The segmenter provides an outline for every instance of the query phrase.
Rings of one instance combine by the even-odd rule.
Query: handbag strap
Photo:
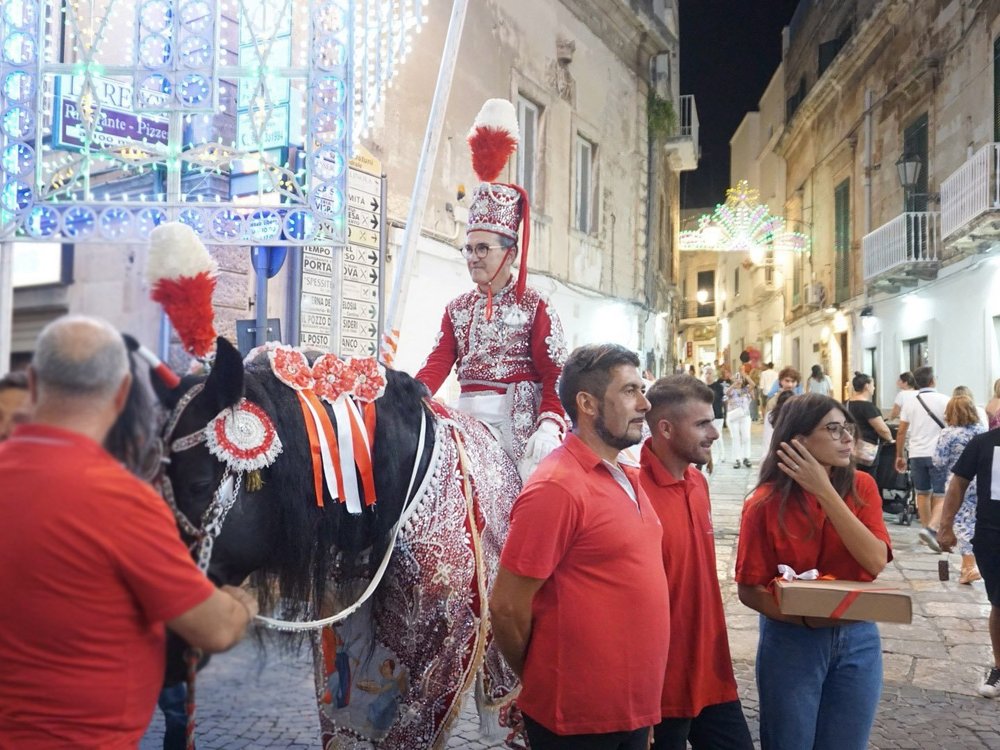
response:
[[[945,425],[937,415],[931,411],[931,410],[923,400],[920,393],[916,394],[916,398],[921,405],[939,427],[943,429]]]

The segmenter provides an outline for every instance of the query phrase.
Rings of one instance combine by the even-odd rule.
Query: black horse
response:
[[[375,401],[376,423],[372,454],[377,502],[355,516],[324,489],[323,507],[316,502],[308,433],[296,392],[275,378],[265,354],[244,365],[239,353],[221,337],[209,376],[187,377],[172,391],[157,390],[162,404],[173,413],[164,438],[169,455],[165,473],[177,511],[197,528],[225,478],[226,466],[211,455],[204,442],[191,441],[181,450],[168,450],[177,440],[203,431],[216,416],[246,398],[268,413],[284,447],[279,457],[252,482],[244,478],[214,544],[207,573],[214,583],[240,585],[249,578],[260,596],[262,613],[278,610],[284,620],[316,619],[353,601],[371,579],[393,541],[393,532],[408,505],[407,491],[414,474],[413,495],[419,495],[398,538],[385,581],[377,590],[370,609],[357,613],[333,639],[314,638],[317,685],[325,743],[340,730],[375,741],[382,747],[430,747],[442,742],[464,691],[485,660],[489,676],[478,684],[488,703],[502,703],[515,682],[491,645],[485,601],[495,571],[516,486],[509,486],[517,471],[481,425],[461,416],[437,418],[425,403],[425,387],[404,373],[388,370],[385,394]],[[364,648],[356,646],[352,657],[357,673],[354,707],[339,700],[323,708],[324,684],[335,660],[320,646],[357,638],[367,632]],[[176,641],[169,648],[167,684],[183,679],[184,667]],[[182,522],[180,531],[193,546],[198,540]],[[465,549],[457,540],[462,529],[471,542]],[[188,394],[199,382],[202,388],[193,398]],[[417,456],[422,428],[426,438]],[[452,590],[440,583],[450,577]]]

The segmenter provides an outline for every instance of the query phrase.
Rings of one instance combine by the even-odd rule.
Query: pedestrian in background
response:
[[[120,335],[104,321],[77,316],[59,318],[42,330],[28,375],[33,409],[32,423],[18,426],[10,439],[0,445],[0,518],[0,587],[4,592],[4,613],[0,620],[0,653],[5,654],[0,676],[0,736],[5,747],[136,747],[147,728],[164,675],[165,625],[195,647],[211,652],[225,650],[237,642],[256,613],[256,601],[238,587],[215,588],[195,566],[161,497],[119,464],[102,446],[125,404],[131,383],[126,349]]]
[[[974,437],[985,432],[986,428],[982,423],[971,398],[962,394],[950,398],[945,411],[946,427],[942,430],[937,442],[933,460],[936,468],[947,473],[949,485],[954,479],[952,469],[967,445]],[[975,530],[975,517],[977,502],[977,481],[972,478],[952,522],[962,560],[959,584],[970,584],[981,577],[976,565],[972,542]]]
[[[1000,426],[1000,378],[993,383],[993,393],[992,397],[987,403],[985,409],[987,416],[988,429],[994,429]]]
[[[934,449],[941,431],[945,426],[944,414],[949,398],[935,390],[935,380],[933,368],[926,366],[917,369],[912,375],[917,388],[912,398],[906,399],[900,413],[900,421],[897,433],[895,469],[901,473],[909,468],[916,493],[917,509],[922,528],[919,534],[920,540],[935,552],[941,552],[936,539],[936,532],[939,526],[945,486],[946,473],[933,466]]]
[[[831,396],[833,388],[831,380],[824,372],[822,366],[818,364],[814,364],[811,369],[811,373],[806,382],[806,392],[826,396]]]
[[[733,377],[732,383],[726,391],[726,420],[731,434],[734,463],[734,468],[747,467],[751,467],[750,454],[751,403],[753,399],[752,385],[741,372],[737,372]]]
[[[721,437],[713,442],[711,450],[711,464],[713,468],[726,461],[725,441],[721,438],[725,425],[725,393],[731,382],[728,376],[728,370],[723,366],[718,372],[710,365],[706,372],[706,382],[713,394],[713,426]]]
[[[989,627],[993,661],[978,689],[979,695],[995,699],[1000,693],[1000,465],[996,462],[1000,450],[1000,430],[992,429],[971,439],[952,468],[953,475],[949,483],[942,513],[939,540],[942,550],[950,551],[957,542],[954,523],[971,483],[975,478],[977,485],[977,499],[972,550],[985,586],[987,598],[990,604]]]
[[[720,433],[714,428],[713,392],[698,379],[681,376],[660,379],[645,394],[651,405],[646,417],[651,433],[641,451],[641,483],[663,526],[662,556],[670,595],[670,645],[661,702],[661,722],[653,729],[656,750],[684,750],[689,742],[694,750],[752,750],[753,744],[739,699],[730,654],[725,616],[717,572],[711,509],[707,480],[693,465],[705,464]]]
[[[790,398],[782,407],[772,440],[778,449],[763,461],[759,484],[744,505],[737,552],[736,577],[740,601],[761,614],[756,669],[760,706],[761,750],[865,750],[882,688],[882,658],[878,628],[874,622],[852,622],[781,614],[770,587],[782,563],[798,573],[813,569],[843,581],[873,581],[891,558],[890,540],[882,516],[881,499],[873,478],[854,470],[851,459],[854,425],[843,406],[829,397],[809,394]]]
[[[518,699],[532,750],[591,748],[598,750],[646,750],[652,725],[658,724],[670,634],[668,593],[661,552],[662,526],[638,480],[638,472],[617,464],[618,452],[639,441],[649,403],[645,398],[636,355],[618,344],[580,346],[566,361],[559,384],[560,400],[574,427],[564,442],[541,463],[515,502],[490,605],[494,635],[502,654],[523,683]]]
[[[984,429],[988,429],[989,418],[984,408],[975,404],[975,398],[971,389],[968,386],[960,385],[954,388],[952,392],[952,397],[962,396],[966,397],[973,403],[977,414],[978,420]]]
[[[890,445],[895,441],[879,410],[873,402],[874,394],[874,384],[872,378],[865,373],[855,372],[852,381],[852,395],[844,404],[853,421],[858,425],[858,438],[865,441],[879,446],[875,462],[867,466],[856,462],[856,469],[874,477],[879,461],[886,451],[882,451],[882,445]]]
[[[27,376],[24,372],[14,371],[0,378],[0,441],[7,439],[17,423],[27,421],[28,416],[29,396]]]
[[[782,369],[771,388],[774,392],[767,400],[764,410],[764,422],[762,438],[762,458],[770,451],[770,444],[776,417],[774,412],[783,393],[802,393],[799,387],[800,373],[794,368],[789,366]]]
[[[772,387],[779,379],[777,370],[775,368],[773,362],[766,362],[759,375],[758,392],[760,403],[761,414],[766,417],[766,405],[769,398],[768,394]]]
[[[905,371],[899,375],[897,382],[897,394],[894,400],[893,408],[890,414],[889,421],[892,422],[899,419],[903,405],[910,399],[915,397],[917,389],[913,375],[910,371]]]

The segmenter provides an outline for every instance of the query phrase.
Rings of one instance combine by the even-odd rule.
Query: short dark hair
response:
[[[934,374],[932,366],[922,366],[913,371],[913,376],[914,382],[917,388],[929,388],[934,380]]]
[[[874,381],[869,375],[855,370],[855,373],[852,379],[852,387],[855,393],[860,393],[868,384]]]
[[[12,371],[0,378],[0,390],[15,389],[24,390],[28,390],[28,381],[26,372],[22,371]]]
[[[654,383],[644,394],[650,404],[650,408],[646,416],[647,422],[652,426],[661,416],[663,412],[685,404],[689,401],[699,401],[709,404],[714,404],[714,395],[712,389],[699,379],[689,375],[678,374],[661,378]]]
[[[916,384],[912,373],[908,371],[903,371],[899,376],[899,380],[905,383],[912,388],[916,388]]]
[[[640,364],[638,356],[630,350],[620,345],[610,343],[584,345],[573,350],[565,362],[558,384],[558,394],[563,407],[570,419],[576,424],[578,417],[576,397],[579,392],[586,392],[602,399],[611,379],[611,370],[617,366],[628,365],[638,368]]]

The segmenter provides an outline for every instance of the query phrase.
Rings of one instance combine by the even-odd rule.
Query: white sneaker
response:
[[[992,667],[982,684],[978,688],[979,695],[989,698],[996,698],[1000,693],[1000,668]]]

